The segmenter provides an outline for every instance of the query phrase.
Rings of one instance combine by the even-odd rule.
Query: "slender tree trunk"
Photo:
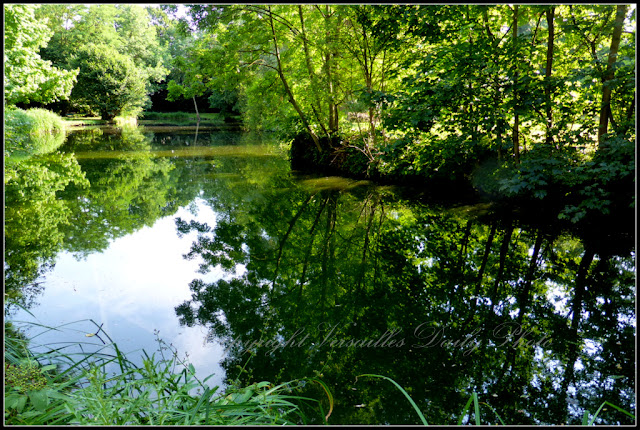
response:
[[[300,20],[302,36],[303,46],[305,54],[305,58],[308,72],[311,83],[311,90],[314,101],[311,105],[314,115],[325,135],[329,135],[320,116],[321,106],[317,92],[318,90],[317,77],[313,69],[308,44],[308,40],[304,24],[304,18],[302,5],[298,5],[298,11]],[[329,118],[329,124],[331,124],[331,118]]]
[[[519,148],[519,132],[518,93],[517,88],[518,72],[516,71],[514,75],[514,88],[513,92],[514,102],[514,123],[512,135],[515,164],[519,164],[520,159]],[[513,32],[512,37],[514,53],[513,67],[517,67],[517,56],[515,53],[517,52],[518,20],[518,5],[514,5],[513,14]]]
[[[463,239],[461,243],[460,250],[458,258],[458,263],[459,271],[461,274],[464,272],[465,254],[469,241],[470,231],[471,233],[472,221],[468,220],[465,227]]]
[[[321,307],[321,311],[324,315],[326,304],[326,298],[329,281],[335,272],[335,259],[334,255],[335,245],[334,241],[336,224],[337,202],[335,193],[330,193],[329,195],[327,213],[327,222],[325,232],[325,238],[322,251],[321,270],[321,294],[318,303]]]
[[[191,97],[193,98],[194,105],[197,116],[197,120],[199,124],[200,121],[200,117],[196,101],[195,96]]]
[[[477,281],[476,286],[474,292],[474,296],[476,296],[476,300],[477,302],[477,297],[480,293],[480,290],[484,273],[488,260],[493,242],[497,227],[497,223],[495,221],[492,225],[485,247],[485,251],[483,257],[477,276]]]
[[[292,231],[297,221],[311,200],[316,194],[313,194],[308,196],[308,197],[294,216],[289,222],[289,226],[284,236],[279,242],[279,249],[278,254],[276,258],[276,267],[274,271],[274,278],[272,284],[275,290],[275,285],[279,272],[279,270],[285,245],[286,245],[288,238]]]
[[[588,270],[593,260],[595,254],[589,247],[585,252],[581,260],[576,279],[574,291],[574,297],[571,310],[572,316],[570,331],[571,334],[569,338],[573,340],[570,344],[567,360],[567,366],[561,388],[561,392],[566,392],[574,377],[574,369],[579,353],[578,349],[579,341],[578,329],[582,318],[582,306],[587,285]]]
[[[601,108],[599,121],[598,136],[598,143],[602,142],[604,136],[608,130],[609,117],[611,109],[610,103],[611,101],[611,88],[608,82],[614,78],[614,65],[617,55],[627,8],[627,5],[617,5],[616,15],[609,54],[607,67],[603,81],[603,87]]]
[[[336,38],[334,32],[331,22],[332,13],[330,13],[330,5],[326,5],[326,13],[324,14],[325,26],[325,31],[327,43],[327,50],[325,54],[325,63],[328,86],[328,105],[329,127],[329,134],[333,136],[338,133],[338,123],[337,106],[335,102],[335,85],[334,66],[333,57],[335,56],[335,52],[334,42]]]
[[[374,203],[370,209],[370,216],[365,233],[364,238],[363,250],[361,260],[361,264],[360,269],[358,274],[358,278],[356,283],[359,296],[359,299],[363,299],[362,294],[362,287],[364,283],[366,274],[366,258],[369,251],[371,230],[375,215],[375,205]]]
[[[494,37],[490,29],[489,23],[488,12],[488,7],[490,6],[483,6],[482,12],[483,20],[486,32],[488,37],[489,37],[492,42],[494,41]]]
[[[519,311],[517,320],[518,324],[521,324],[525,313],[528,306],[531,294],[530,293],[533,281],[534,274],[537,267],[537,261],[541,248],[544,236],[541,229],[538,233],[534,248],[533,254],[531,258],[529,267],[525,278],[525,282],[521,289],[518,300]]]
[[[277,71],[281,81],[292,105],[298,114],[305,128],[310,135],[319,152],[324,152],[324,150],[320,143],[319,138],[311,128],[309,122],[296,101],[291,89],[284,74],[278,45],[278,41],[271,11],[271,6],[268,6],[269,17],[272,34],[272,38],[274,45],[275,55],[277,62]]]
[[[630,122],[632,120],[634,113],[635,109],[636,97],[636,95],[634,91],[633,98],[633,99],[627,110],[627,114],[626,118],[627,122]]]
[[[551,145],[553,142],[553,138],[551,134],[551,130],[553,125],[553,116],[551,96],[551,86],[550,79],[552,74],[553,54],[555,33],[554,24],[555,7],[551,6],[546,12],[546,17],[548,28],[548,36],[546,62],[545,82],[545,99],[546,121],[546,137],[545,141],[547,145]]]
[[[324,198],[322,205],[318,211],[315,218],[309,233],[309,242],[307,250],[305,254],[304,261],[303,269],[299,285],[298,294],[298,301],[302,300],[302,295],[303,287],[306,282],[306,274],[310,257],[313,250],[313,246],[315,242],[316,232],[316,228],[319,224],[320,217],[324,210],[327,204],[329,198]],[[295,311],[298,312],[299,308]]]
[[[498,289],[499,285],[502,281],[504,271],[510,242],[513,231],[513,225],[510,219],[507,226],[506,226],[500,251],[498,271],[496,277],[494,284],[493,290],[490,297],[491,303],[490,310],[492,314],[497,300]],[[495,315],[491,315],[492,317]]]

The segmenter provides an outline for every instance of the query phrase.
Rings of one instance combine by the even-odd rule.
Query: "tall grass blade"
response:
[[[327,423],[330,416],[332,414],[334,403],[333,397],[327,385],[322,381],[318,379],[313,379],[312,381],[317,383],[322,386],[329,400],[329,410],[325,417],[324,416],[325,423]]]
[[[589,423],[585,423],[585,419],[583,417],[583,425],[593,425],[599,414],[604,407],[605,406],[609,406],[621,412],[634,419],[635,421],[636,417],[634,415],[627,411],[607,401],[606,401],[602,403],[602,404],[598,409]],[[588,411],[585,411],[585,416],[588,421]]]
[[[469,399],[466,404],[462,411],[458,421],[458,425],[462,425],[463,418],[466,416],[467,412],[470,408],[470,406],[473,400],[473,397],[471,396],[470,395]]]
[[[356,383],[358,377],[365,376],[380,378],[387,380],[394,384],[404,395],[409,401],[425,426],[429,424],[426,419],[416,404],[406,391],[397,383],[392,379],[382,375],[372,374],[363,374],[356,377]]]
[[[478,398],[477,393],[474,392],[473,395],[474,407],[475,419],[476,425],[480,426],[480,416],[479,409]]]
[[[491,407],[488,403],[482,402],[480,403],[488,407],[496,416],[500,422],[503,426],[506,425],[499,415],[495,410],[493,407]]]

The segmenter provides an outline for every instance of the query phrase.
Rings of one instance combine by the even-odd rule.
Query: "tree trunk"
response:
[[[553,138],[551,134],[551,130],[553,125],[553,114],[551,100],[551,86],[550,79],[552,74],[553,54],[554,37],[555,37],[554,21],[555,7],[551,6],[546,12],[546,18],[548,26],[548,37],[546,61],[545,84],[545,99],[546,121],[546,136],[545,143],[550,146],[553,142]]]
[[[519,164],[520,159],[519,148],[519,123],[517,82],[518,78],[518,73],[516,69],[514,76],[514,86],[513,90],[514,104],[514,123],[512,135],[515,164]],[[518,23],[518,5],[514,5],[513,14],[512,37],[514,53],[514,67],[517,67],[517,61],[516,57],[517,49]]]
[[[196,101],[195,97],[194,95],[193,100],[194,104],[196,113],[197,114],[197,118],[198,124],[200,121],[200,117]]]
[[[283,237],[279,242],[279,248],[278,253],[276,259],[276,267],[275,267],[273,283],[272,284],[275,290],[275,285],[278,275],[283,253],[284,251],[284,247],[297,221],[304,211],[315,194],[310,194],[307,198],[302,204],[300,208],[297,212],[289,222],[289,225],[287,230]]]
[[[616,15],[608,59],[607,67],[603,81],[603,85],[602,100],[599,120],[598,137],[598,144],[602,143],[603,137],[608,131],[609,118],[611,107],[610,108],[611,96],[611,88],[608,82],[614,78],[614,70],[613,66],[616,60],[622,32],[624,21],[626,15],[627,5],[617,5]]]
[[[570,343],[567,361],[567,366],[563,376],[564,378],[561,387],[561,392],[566,392],[574,377],[574,372],[575,364],[579,355],[578,347],[580,338],[578,332],[579,327],[582,316],[582,306],[587,286],[588,271],[595,254],[591,248],[587,248],[581,260],[576,279],[574,291],[574,296],[571,309],[572,316],[569,339],[576,341]]]
[[[537,268],[537,260],[540,252],[544,237],[542,230],[539,230],[534,247],[534,249],[524,283],[519,293],[518,301],[519,311],[517,319],[518,324],[522,324],[523,317],[527,310],[531,295],[531,289],[536,268]]]
[[[502,281],[504,271],[506,262],[506,258],[508,253],[510,241],[513,233],[514,228],[511,220],[509,220],[504,232],[503,241],[500,250],[498,271],[495,280],[493,289],[490,298],[491,302],[490,311],[492,313],[491,317],[494,317],[493,313],[495,305],[497,300],[498,290],[499,286]]]
[[[311,90],[313,97],[313,102],[311,105],[314,115],[325,135],[329,135],[329,133],[325,127],[320,116],[321,106],[317,92],[318,88],[317,77],[313,69],[308,45],[308,41],[304,23],[304,19],[302,5],[298,5],[298,11],[300,20],[302,36],[303,46],[305,54],[305,58],[308,72],[311,83]],[[329,117],[329,127],[331,127],[331,117]]]
[[[268,8],[273,44],[274,42],[275,55],[277,62],[277,71],[281,81],[292,105],[298,114],[305,128],[310,135],[319,152],[324,152],[323,148],[321,145],[318,137],[311,128],[306,117],[296,101],[292,91],[288,84],[285,76],[283,70],[275,27],[273,21],[273,17],[271,13],[271,6],[268,6]]]
[[[326,5],[326,12],[324,15],[325,29],[327,48],[325,55],[325,63],[328,86],[327,85],[328,96],[329,135],[334,136],[338,134],[338,123],[337,106],[335,102],[335,83],[334,68],[335,66],[333,60],[335,53],[334,42],[336,38],[334,33],[334,29],[331,24],[330,20],[332,16],[330,12],[330,5]]]

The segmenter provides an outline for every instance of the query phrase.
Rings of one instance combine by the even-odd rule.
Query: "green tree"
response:
[[[120,68],[129,70],[128,75],[136,75],[135,80],[141,80],[144,85],[143,100],[134,102],[132,107],[148,106],[150,101],[148,95],[158,90],[159,84],[169,71],[164,66],[168,59],[167,47],[160,43],[156,29],[152,23],[152,18],[147,10],[137,5],[43,5],[39,10],[37,15],[48,23],[53,36],[48,46],[42,50],[43,57],[50,60],[58,67],[69,69],[74,67],[78,53],[91,45],[107,46],[108,52],[116,51],[119,59],[126,57],[126,65]],[[137,85],[125,84],[132,92],[130,96],[131,100],[140,98]],[[84,81],[83,97],[91,93]],[[65,111],[70,106],[60,105],[55,107]],[[103,98],[100,92],[95,92],[95,98]],[[92,89],[100,91],[100,85]],[[102,66],[95,63],[96,68]],[[108,67],[103,61],[103,66]]]
[[[102,119],[110,120],[123,113],[139,112],[145,104],[146,98],[145,77],[139,68],[137,68],[131,58],[118,52],[115,48],[107,45],[92,45],[81,48],[76,54],[72,64],[80,70],[77,83],[71,95],[71,100],[75,103],[96,111],[101,115]]]
[[[627,5],[618,5],[616,9],[616,15],[613,29],[605,74],[602,79],[603,83],[602,99],[599,119],[598,138],[598,142],[601,143],[603,139],[603,135],[607,133],[610,118],[612,118],[612,111],[610,106],[611,102],[611,85],[610,81],[614,78],[615,73],[614,66],[618,53],[624,22],[626,15]]]
[[[34,12],[39,5],[29,5],[7,4],[4,8],[5,15],[4,40],[4,63],[5,67],[4,82],[4,91],[5,103],[9,104],[35,102],[47,103],[68,98],[75,81],[78,70],[63,70],[53,66],[51,62],[40,58],[39,50],[46,46],[52,34],[44,22],[38,21],[35,17]]]

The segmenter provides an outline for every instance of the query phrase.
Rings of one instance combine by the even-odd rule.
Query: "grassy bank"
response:
[[[4,113],[5,127],[5,158],[9,160],[23,159],[33,155],[50,152],[58,148],[64,142],[66,127],[65,122],[59,115],[44,109],[36,108],[25,110],[14,108],[7,108]]]
[[[174,124],[191,124],[195,125],[198,121],[197,115],[193,112],[143,112],[140,117],[141,120],[146,121],[156,121]],[[217,113],[200,113],[200,124],[221,125],[225,123],[225,118],[221,115]]]
[[[102,326],[91,320],[82,320],[82,331],[72,327],[74,323],[56,327],[48,327],[34,323],[6,322],[4,329],[5,391],[4,424],[13,425],[297,425],[320,421],[330,425],[334,402],[331,388],[319,379],[309,378],[276,384],[264,381],[244,386],[233,383],[225,389],[207,384],[212,375],[201,380],[196,376],[194,367],[186,358],[181,359],[174,347],[157,338],[158,350],[151,355],[142,351],[142,365],[136,365],[103,330]],[[479,393],[471,392],[466,405],[460,404],[460,413],[444,424],[506,425],[510,419],[492,407]],[[361,374],[355,380],[375,378],[394,385],[398,393],[397,399],[387,399],[389,403],[406,402],[413,408],[417,424],[432,425],[427,411],[422,411],[403,387],[387,376],[375,374]],[[607,418],[622,421],[635,418],[633,414],[605,400],[597,410],[583,411],[582,425],[602,424],[600,416],[606,412]],[[73,342],[56,341],[52,344],[38,344],[38,338],[50,332],[75,332],[79,339]],[[320,384],[324,393],[319,400],[300,395],[310,384]]]
[[[297,388],[304,385],[304,381],[293,381],[278,385],[263,381],[244,387],[230,387],[225,390],[207,385],[208,377],[201,381],[196,377],[194,366],[179,358],[176,350],[159,339],[159,352],[149,356],[145,351],[141,366],[134,365],[101,328],[95,323],[97,331],[84,335],[90,339],[67,344],[59,343],[44,348],[47,352],[36,353],[31,350],[31,342],[9,323],[5,329],[5,423],[11,425],[238,425],[262,424],[267,425],[304,424],[307,420],[300,405],[317,402],[294,394]],[[36,326],[45,331],[62,329]]]
[[[104,120],[99,117],[89,117],[78,115],[64,117],[65,124],[70,127],[79,127],[97,125],[107,125],[114,124],[119,127],[126,126],[137,126],[138,119],[135,115],[127,116],[117,116],[111,121]]]

